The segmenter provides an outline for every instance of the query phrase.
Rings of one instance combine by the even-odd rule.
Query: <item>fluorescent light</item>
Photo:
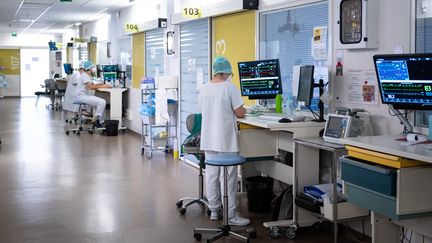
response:
[[[23,34],[32,26],[32,25],[46,13],[55,3],[56,2],[53,2],[32,22],[20,33]]]
[[[81,25],[83,23],[78,22],[73,25],[76,27],[77,27]]]
[[[45,31],[51,27],[51,26],[55,24],[54,22],[50,24],[46,27],[40,31],[39,30],[39,34]]]

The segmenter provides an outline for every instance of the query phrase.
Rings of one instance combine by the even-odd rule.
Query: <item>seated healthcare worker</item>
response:
[[[80,79],[81,74],[85,71],[81,63],[78,70],[74,70],[67,83],[66,92],[65,92],[63,108],[64,110],[72,112],[78,112],[78,107],[80,106],[73,104],[75,100],[79,90],[78,91]]]
[[[213,67],[213,78],[205,85],[200,90],[197,103],[202,115],[201,148],[205,153],[206,158],[239,152],[238,135],[238,131],[236,117],[244,117],[246,112],[240,92],[231,81],[232,75],[232,70],[231,65],[227,59],[223,57],[217,57],[214,62]],[[219,166],[206,165],[206,183],[207,197],[211,213],[210,220],[217,220],[221,218],[222,212],[221,190],[223,182],[223,168]],[[236,198],[237,186],[237,166],[228,166],[228,219],[230,225],[240,226],[244,226],[250,223],[249,219],[239,216],[236,210],[237,202]]]
[[[96,89],[103,88],[111,88],[111,85],[107,84],[92,84],[92,73],[95,73],[95,65],[92,61],[87,61],[83,63],[84,72],[80,75],[79,90],[76,98],[76,102],[77,101],[90,105],[93,109],[93,113],[94,119],[93,124],[96,128],[100,128],[104,120],[104,116],[106,104],[106,101],[103,99],[94,95]]]

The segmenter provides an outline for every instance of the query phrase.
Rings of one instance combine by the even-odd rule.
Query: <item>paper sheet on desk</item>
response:
[[[167,98],[168,100],[167,90],[163,89],[157,89],[155,93],[155,122],[157,125],[161,125],[165,124],[170,121],[169,115],[168,112],[168,107]]]

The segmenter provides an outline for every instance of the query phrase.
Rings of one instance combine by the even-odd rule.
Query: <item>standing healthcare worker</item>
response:
[[[240,92],[231,81],[232,75],[232,70],[231,65],[227,59],[223,57],[217,57],[214,62],[213,67],[213,78],[205,85],[200,90],[198,98],[198,106],[202,114],[201,149],[205,151],[206,159],[215,156],[227,153],[239,153],[238,132],[236,117],[240,118],[245,116],[246,110],[243,106],[243,102]],[[220,219],[222,215],[221,188],[223,188],[223,168],[216,166],[206,165],[206,179],[207,197],[211,213],[210,220],[216,220]],[[237,201],[236,197],[237,187],[237,166],[228,166],[228,219],[230,225],[241,226],[249,225],[250,220],[240,216],[236,211]]]
[[[72,103],[75,101],[75,100],[79,90],[78,91],[80,79],[81,74],[85,71],[81,63],[78,70],[73,71],[73,72],[68,81],[65,94],[64,99],[63,109],[67,111],[74,112],[78,112],[78,110],[79,106]]]
[[[111,85],[107,84],[93,84],[91,76],[95,71],[95,67],[94,63],[90,61],[87,61],[83,63],[84,72],[81,74],[80,78],[78,95],[75,100],[89,105],[93,108],[93,112],[94,118],[93,125],[97,128],[103,127],[100,125],[104,120],[104,116],[106,104],[106,101],[103,99],[94,95],[95,90],[102,88],[111,88]]]

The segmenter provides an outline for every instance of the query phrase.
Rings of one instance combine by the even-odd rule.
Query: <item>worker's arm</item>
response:
[[[94,84],[90,82],[87,82],[86,85],[87,89],[94,90],[96,90],[100,88],[109,88],[113,87],[109,84]]]
[[[245,109],[242,104],[241,106],[234,110],[234,112],[237,118],[241,118],[245,117],[246,113],[246,109]]]

